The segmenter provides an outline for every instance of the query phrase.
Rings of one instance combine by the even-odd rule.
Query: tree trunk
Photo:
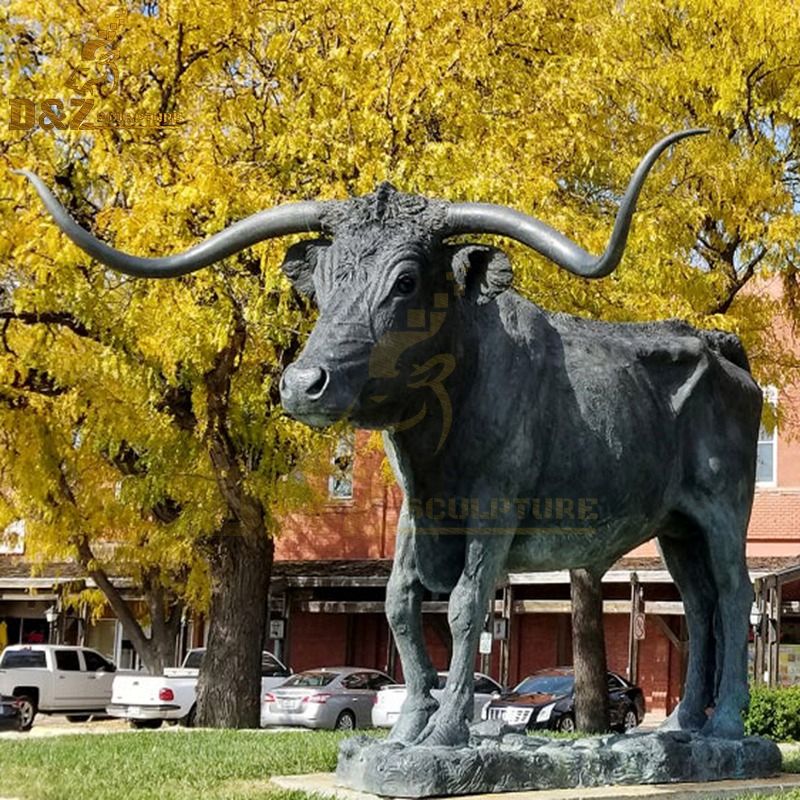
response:
[[[197,724],[204,727],[227,728],[259,728],[260,722],[261,656],[265,634],[267,602],[275,544],[263,528],[244,532],[239,522],[231,521],[225,525],[210,554],[211,595],[209,632],[206,652],[198,686]]]
[[[267,534],[263,502],[247,493],[241,458],[227,425],[232,377],[238,368],[247,338],[247,327],[242,309],[233,302],[234,324],[228,343],[218,353],[211,368],[204,376],[208,418],[207,438],[210,458],[220,491],[227,504],[230,516],[219,533],[209,542],[208,553],[211,592],[209,636],[198,687],[197,725],[218,728],[258,728],[260,723],[261,655],[264,643],[268,596],[275,544]]]
[[[164,616],[151,618],[151,634],[148,638],[149,650],[146,658],[138,651],[148,670],[151,674],[162,675],[165,668],[175,666],[177,654],[177,638],[180,631],[180,611],[173,609],[169,617]]]
[[[151,637],[146,636],[143,628],[130,606],[102,568],[98,566],[88,541],[84,536],[75,541],[79,561],[104,595],[148,672],[155,675],[162,674],[164,669],[175,664],[176,643],[182,609],[178,603],[174,602],[167,608],[164,602],[163,588],[157,590],[157,598],[153,597],[152,591],[145,587],[143,589],[151,614]]]
[[[603,732],[609,729],[609,705],[607,683],[607,666],[604,633],[601,576],[595,575],[584,569],[570,570],[571,585],[573,661],[575,676],[575,720],[577,729],[586,732]]]
[[[165,668],[175,666],[177,651],[177,640],[180,629],[183,606],[172,593],[162,585],[156,574],[144,580],[144,594],[149,610],[150,620],[149,659],[155,666],[150,670],[157,674],[162,674]]]

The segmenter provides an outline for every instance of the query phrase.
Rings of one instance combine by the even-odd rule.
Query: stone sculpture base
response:
[[[758,737],[730,740],[712,738],[680,731],[623,734],[568,740],[529,736],[508,727],[483,723],[474,729],[469,745],[464,747],[407,746],[363,736],[346,740],[341,745],[336,776],[339,784],[348,788],[388,797],[414,798],[607,785],[695,782],[769,777],[780,772],[782,762],[780,750],[774,742]]]

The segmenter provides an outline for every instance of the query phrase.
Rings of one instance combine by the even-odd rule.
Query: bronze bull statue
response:
[[[671,725],[733,739],[743,735],[742,710],[747,706],[747,634],[752,592],[745,561],[745,538],[753,495],[761,394],[736,336],[697,330],[684,323],[610,324],[544,311],[513,291],[511,266],[502,251],[481,244],[449,244],[449,237],[471,233],[498,234],[521,242],[578,276],[597,279],[614,271],[622,256],[637,198],[649,168],[668,146],[696,130],[665,137],[644,157],[624,195],[606,253],[595,258],[552,228],[518,211],[483,203],[452,203],[401,193],[384,183],[371,195],[340,201],[294,203],[252,215],[184,253],[162,258],[139,258],[113,250],[76,224],[36,175],[28,175],[60,227],[78,246],[111,268],[134,276],[167,277],[190,273],[266,238],[303,232],[323,234],[290,247],[283,268],[297,289],[315,299],[320,317],[301,355],[282,375],[282,403],[290,415],[319,427],[347,418],[357,427],[385,429],[386,449],[405,498],[387,597],[387,614],[402,661],[409,694],[391,736],[402,742],[455,745],[467,740],[477,644],[490,598],[507,570],[587,569],[599,574],[633,548],[655,537],[683,598],[691,643],[685,692]],[[453,651],[446,689],[439,703],[429,694],[437,675],[424,647],[421,605],[424,590],[448,594]],[[563,512],[542,514],[543,506]]]

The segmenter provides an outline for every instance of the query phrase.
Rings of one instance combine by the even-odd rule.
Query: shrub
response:
[[[772,688],[761,686],[750,686],[750,706],[745,718],[745,729],[747,734],[764,736],[779,741],[800,740],[800,686],[780,688]]]

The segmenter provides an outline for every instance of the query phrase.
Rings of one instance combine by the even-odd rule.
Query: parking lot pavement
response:
[[[65,716],[56,715],[52,716],[38,715],[31,730],[25,734],[11,731],[0,732],[0,741],[8,739],[43,738],[64,735],[117,733],[134,731],[125,720],[109,718],[104,719],[100,718],[87,722],[75,723],[70,723]],[[644,731],[657,729],[665,718],[663,714],[656,714],[648,713],[637,730]],[[264,733],[298,732],[311,733],[310,728],[275,726],[260,730]],[[175,725],[165,725],[158,730],[165,731],[179,731],[192,730]]]

